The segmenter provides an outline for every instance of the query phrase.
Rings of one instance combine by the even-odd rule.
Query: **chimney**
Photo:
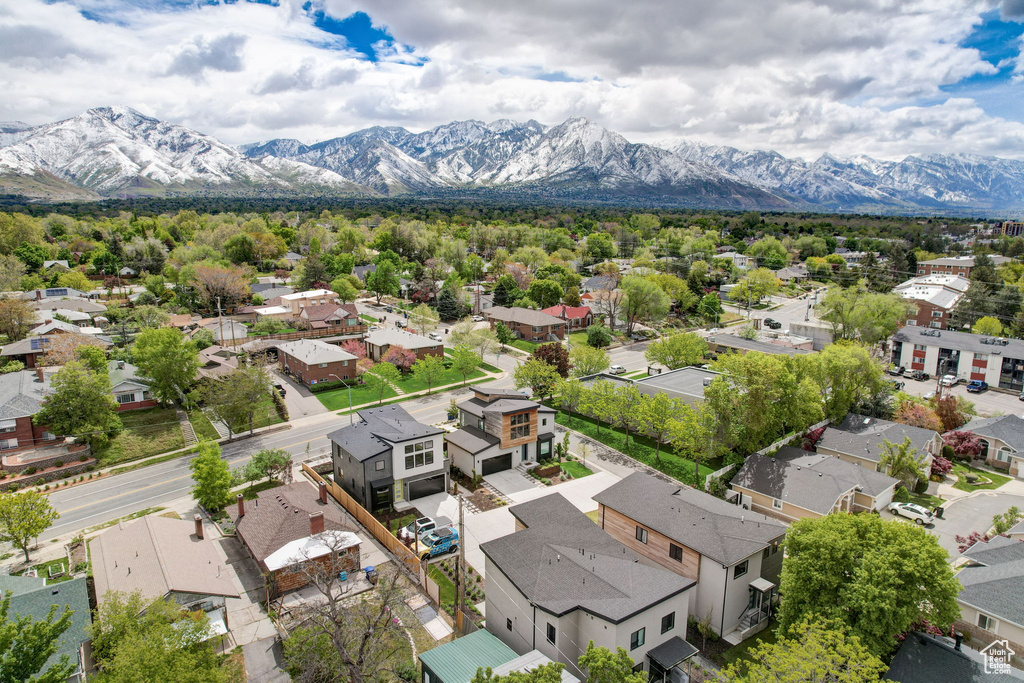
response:
[[[961,651],[961,647],[963,639],[963,633],[959,631],[954,631],[955,644],[954,649],[957,651]]]
[[[36,297],[35,297],[37,301],[41,301],[42,297],[42,290],[38,289],[35,291]]]
[[[327,487],[325,482],[319,482],[319,499],[322,504],[327,504]]]
[[[197,512],[194,516],[195,532],[196,536],[201,540],[204,539],[204,533],[202,517]]]
[[[45,319],[43,323],[47,325],[50,324],[54,321],[51,319]]]
[[[318,511],[309,515],[310,529],[310,536],[324,532],[325,527],[323,513]]]
[[[35,369],[37,377],[37,382],[44,382],[44,368],[40,366],[36,366]]]
[[[236,495],[238,516],[240,518],[244,516],[245,512],[244,505],[244,498],[242,493]]]

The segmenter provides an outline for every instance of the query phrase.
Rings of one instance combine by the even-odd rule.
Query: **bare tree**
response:
[[[397,616],[396,609],[405,601],[401,573],[389,566],[381,567],[377,586],[372,592],[363,594],[356,604],[343,603],[347,593],[338,578],[339,571],[352,571],[344,550],[342,534],[327,531],[320,535],[329,552],[319,557],[305,560],[300,565],[302,572],[319,594],[316,598],[306,601],[296,614],[302,621],[302,626],[294,630],[285,643],[286,658],[291,669],[299,672],[294,680],[304,683],[370,683],[394,678],[405,663],[395,656],[409,647],[408,635]]]

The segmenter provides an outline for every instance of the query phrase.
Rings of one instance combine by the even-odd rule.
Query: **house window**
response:
[[[0,450],[18,448],[18,439],[8,439],[6,440],[0,440]]]
[[[17,427],[16,423],[12,423],[10,424],[5,424],[2,426],[0,426],[0,433],[7,433],[16,431]]]
[[[48,441],[53,440],[57,438],[55,434],[49,431],[44,431],[42,435],[43,439]]]
[[[377,460],[379,461],[375,461],[375,470],[378,471],[383,471],[385,468],[385,462],[382,460]]]
[[[512,626],[512,621],[509,617],[506,620],[506,627],[508,631],[512,631],[513,627]]]
[[[425,453],[424,457],[425,465],[432,465],[434,461],[433,453],[434,452],[430,451]]]
[[[661,621],[661,632],[662,634],[666,633],[674,628],[675,624],[675,611],[669,614],[664,616]]]
[[[748,570],[748,560],[744,560],[744,561],[738,564],[734,568],[734,579],[738,578],[746,574]]]
[[[973,365],[972,367],[972,371],[973,373],[984,374],[988,368],[984,366]]]
[[[648,542],[648,531],[640,526],[636,526],[636,539],[641,542],[645,544]]]
[[[405,470],[409,470],[414,468],[414,456],[410,455],[405,457]]]
[[[415,447],[411,444],[405,446],[405,453],[408,454],[413,453]]]
[[[1011,455],[1012,451],[1007,447],[1003,447],[998,450],[996,454],[996,459],[1001,462],[1005,462],[1009,463],[1011,460]]]
[[[939,310],[933,310],[930,315],[934,318],[938,318],[943,316],[943,311]]]
[[[645,628],[641,628],[630,635],[630,650],[634,650],[644,645],[645,641]]]
[[[546,630],[546,637],[548,642],[555,644],[556,640],[556,629],[554,625],[548,622]]]
[[[776,554],[777,553],[779,549],[779,545],[776,543],[777,544],[773,545],[771,551],[772,555]]]
[[[783,505],[783,502],[779,499],[773,499],[772,504],[774,509],[782,509]]]
[[[678,562],[682,562],[683,552],[683,548],[673,543],[670,543],[669,554],[670,558]]]
[[[977,623],[980,628],[995,633],[998,622],[997,620],[984,614],[979,613]]]
[[[545,456],[550,454],[551,446],[551,441],[544,441],[539,443],[539,455]]]
[[[546,418],[542,418],[542,422],[541,420],[542,426],[546,426],[547,422],[547,420]]]
[[[914,344],[913,349],[913,350],[918,351],[926,351],[927,347],[924,345],[918,344]]]
[[[768,559],[768,558],[770,554],[770,549],[767,547],[763,550],[762,557],[763,560]]]
[[[322,363],[317,366],[320,368],[327,368],[328,366],[328,364],[326,363]]]
[[[128,394],[119,394],[116,398],[118,403],[123,405],[129,403],[134,402],[135,397],[133,392]]]
[[[422,443],[419,443],[415,444],[415,450],[416,452],[420,452],[424,450],[424,444]]]
[[[987,362],[989,358],[988,354],[975,354],[974,356],[974,360],[977,361],[985,361]]]
[[[942,324],[941,321],[932,321],[930,325],[933,328],[941,328]]]

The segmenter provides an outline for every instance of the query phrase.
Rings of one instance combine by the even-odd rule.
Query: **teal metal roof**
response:
[[[444,683],[469,683],[479,668],[497,667],[519,657],[516,653],[488,631],[481,629],[471,634],[428,651],[419,654],[419,659]]]
[[[83,577],[29,589],[26,583],[11,581],[23,577],[4,577],[5,588],[15,592],[11,600],[10,610],[13,615],[22,616],[29,616],[37,620],[46,619],[51,605],[58,605],[58,615],[67,607],[73,611],[70,627],[58,638],[58,651],[47,660],[46,666],[56,663],[62,655],[67,655],[72,664],[77,664],[79,660],[78,653],[80,646],[89,638],[87,629],[91,622],[88,594],[87,579]]]

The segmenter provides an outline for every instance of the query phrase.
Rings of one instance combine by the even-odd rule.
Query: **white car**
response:
[[[431,517],[421,517],[408,525],[399,529],[397,536],[400,540],[407,541],[411,541],[416,537],[420,537],[436,528],[436,523]]]
[[[888,507],[889,510],[892,514],[902,516],[912,520],[918,525],[931,524],[934,518],[931,512],[922,506],[912,503],[891,502]]]
[[[432,332],[427,336],[431,339],[435,341],[443,341],[443,338],[441,334],[437,332]]]
[[[624,367],[620,365],[611,365],[608,371],[610,374],[617,375],[624,374],[626,371]]]
[[[952,387],[958,385],[961,381],[959,377],[951,374],[946,374],[940,381],[941,386],[948,387]]]
[[[472,321],[475,322],[480,322],[484,321],[484,317],[480,315],[476,315],[472,316]]]

